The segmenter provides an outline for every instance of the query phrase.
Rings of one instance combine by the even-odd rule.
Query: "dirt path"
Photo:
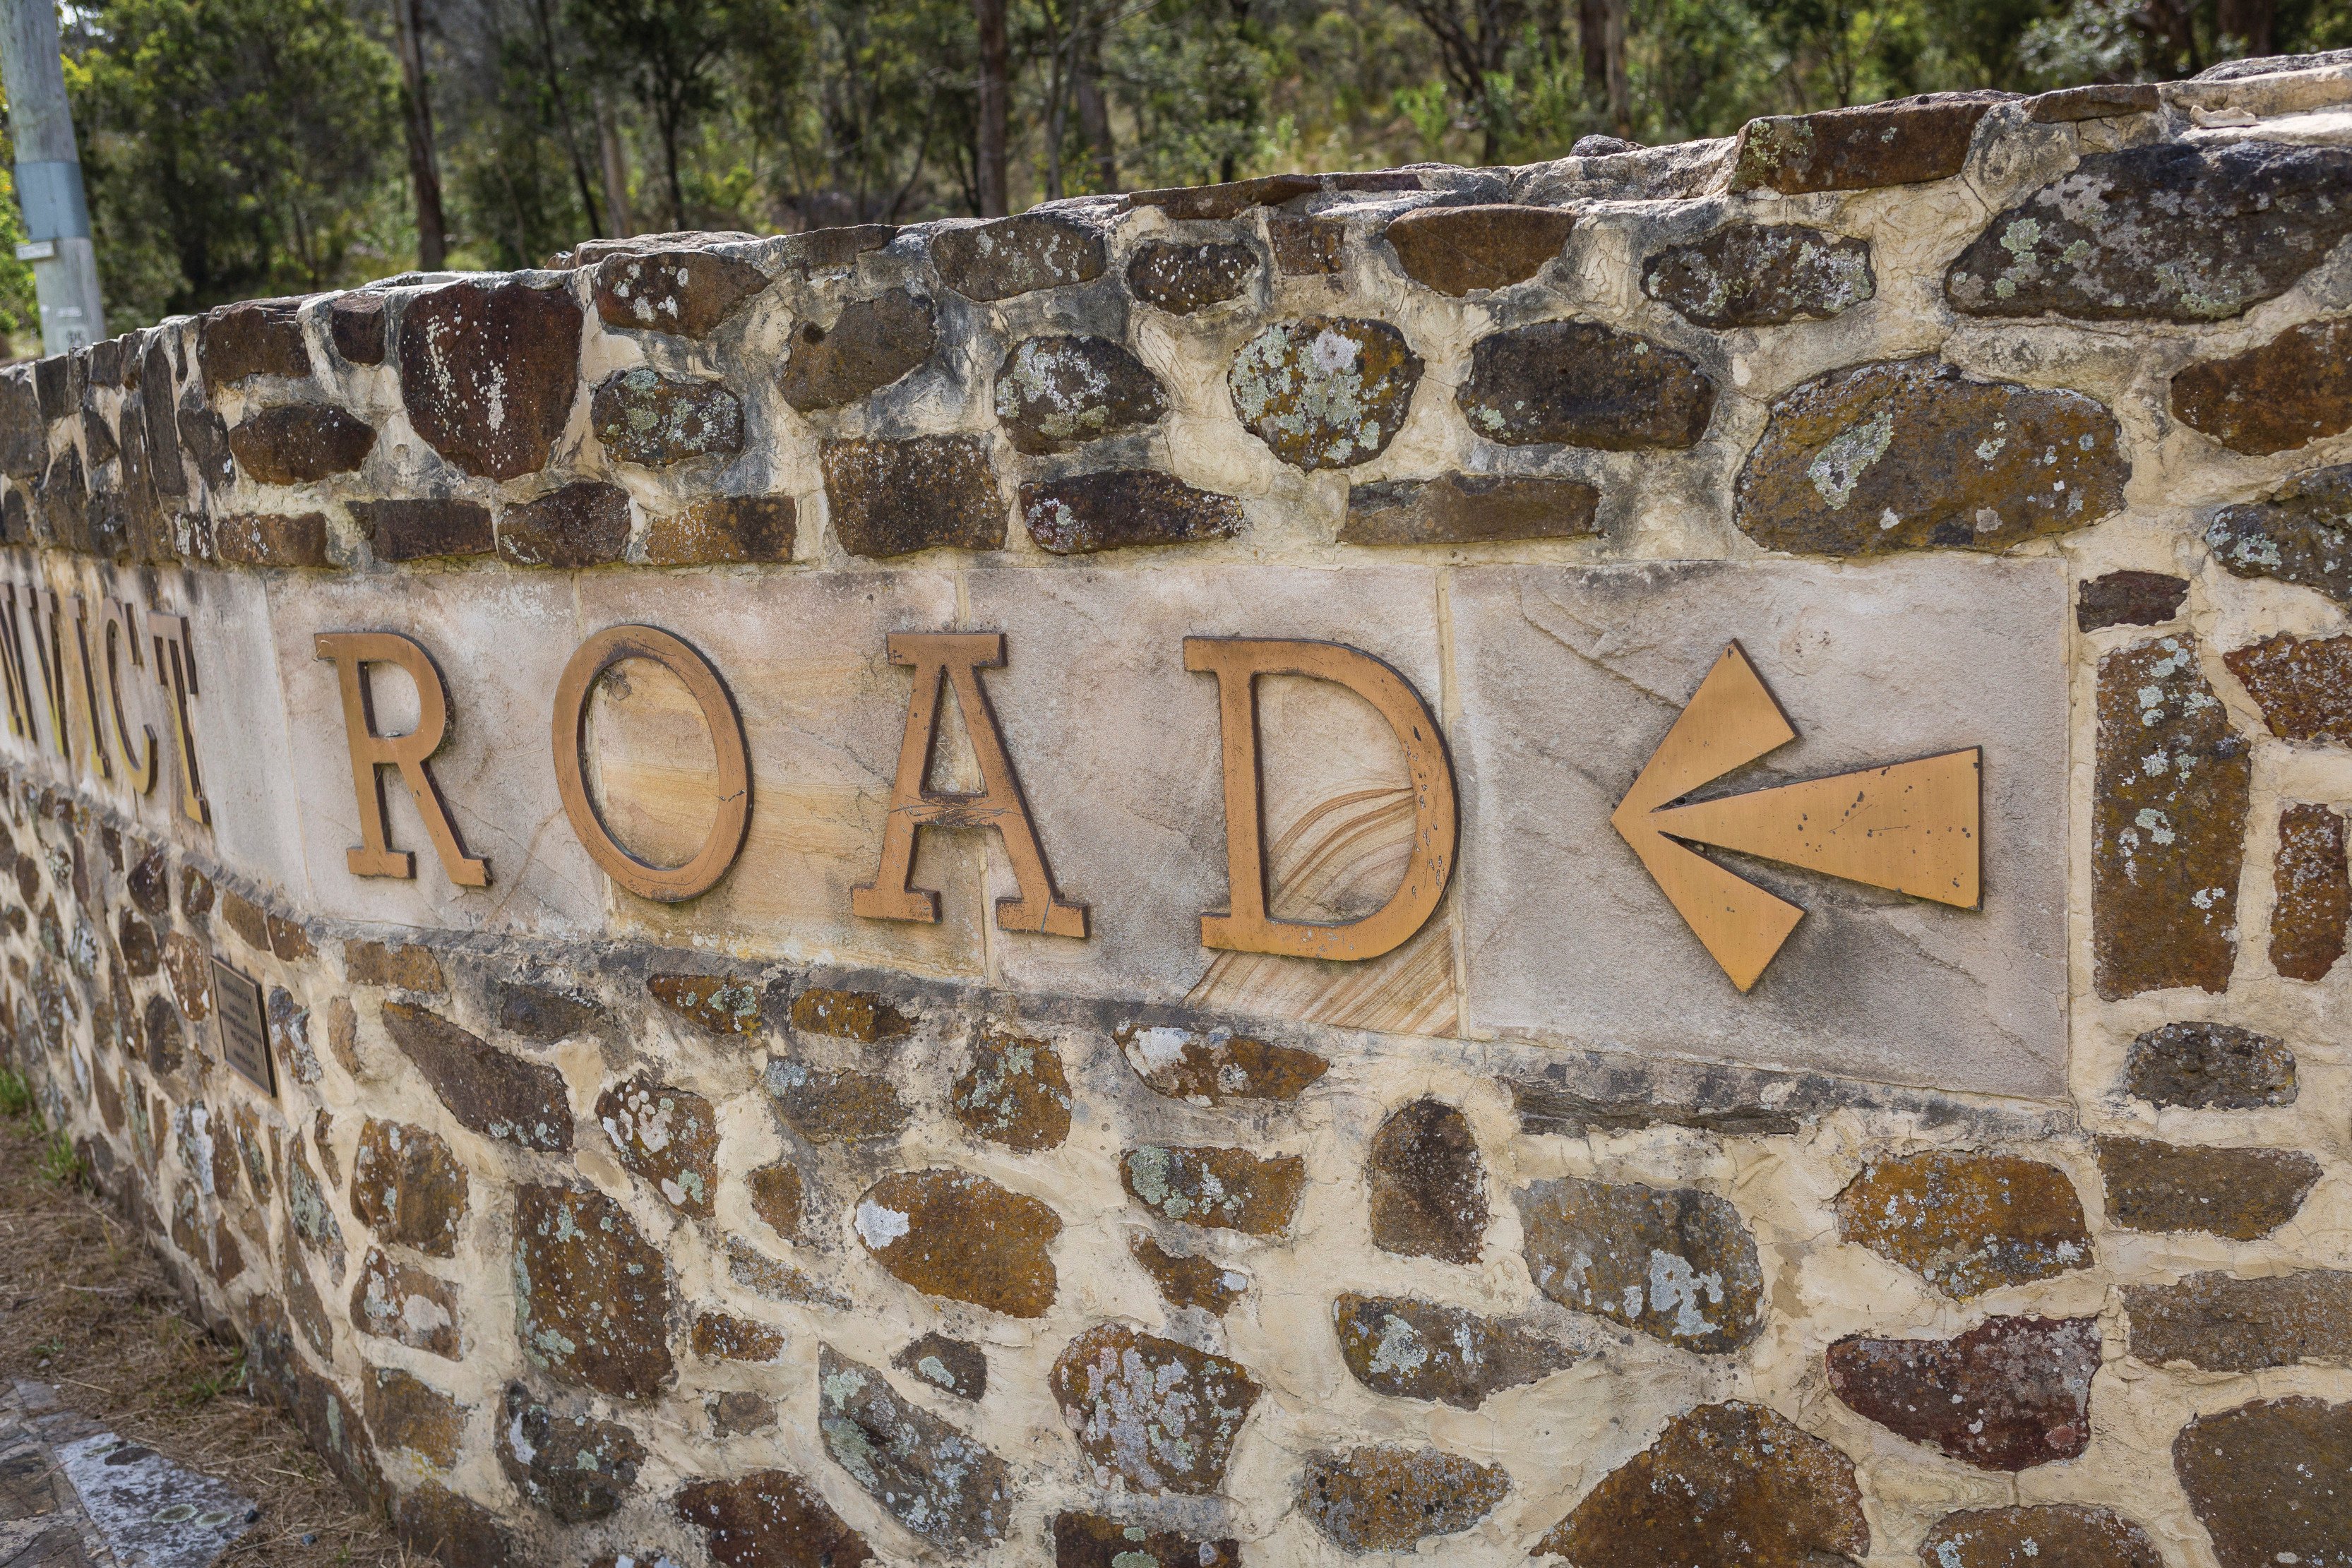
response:
[[[314,1564],[408,1565],[420,1563],[356,1504],[310,1453],[295,1427],[244,1393],[241,1348],[221,1343],[184,1315],[158,1263],[124,1225],[79,1187],[68,1150],[52,1146],[37,1119],[0,1078],[0,1386],[17,1377],[54,1385],[66,1406],[179,1463],[222,1480],[259,1505],[260,1520],[219,1562],[302,1568]]]

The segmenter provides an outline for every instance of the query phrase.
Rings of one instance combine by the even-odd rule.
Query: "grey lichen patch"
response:
[[[1542,1334],[1522,1320],[1494,1320],[1460,1308],[1409,1298],[1368,1296],[1348,1293],[1336,1299],[1331,1312],[1344,1362],[1356,1379],[1377,1393],[1396,1397],[1439,1402],[1462,1409],[1475,1409],[1496,1392],[1538,1380],[1580,1360],[1579,1350]]]
[[[614,374],[599,384],[591,404],[592,423],[600,443],[615,461],[646,466],[667,466],[698,457],[740,452],[743,438],[742,407],[733,393],[718,382],[638,368]]]
[[[1052,1387],[1065,1421],[1090,1466],[1095,1485],[1108,1488],[1116,1479],[1141,1491],[1206,1495],[1221,1487],[1235,1440],[1263,1390],[1243,1367],[1223,1357],[1114,1322],[1090,1329],[1069,1344],[1054,1364]]]
[[[1271,326],[1243,347],[1227,375],[1228,386],[1238,418],[1283,461],[1302,469],[1345,468],[1379,456],[1402,428],[1424,365],[1397,328],[1371,319],[1314,317]]]
[[[2025,1283],[2090,1265],[2093,1251],[2079,1196],[2057,1166],[2012,1155],[1936,1151],[1870,1164],[1839,1196],[1836,1207],[1842,1239],[1865,1246],[1956,1297],[1968,1298],[2004,1285]]]
[[[2217,560],[2234,576],[2248,579],[2269,579],[2315,590],[2344,607],[2352,608],[2352,465],[2339,465],[2293,477],[2266,500],[2221,507],[2206,529],[2205,541]]]
[[[1257,1156],[1241,1148],[1145,1146],[1129,1151],[1121,1158],[1121,1178],[1129,1194],[1164,1218],[1206,1228],[1231,1228],[1253,1235],[1276,1235],[1287,1228],[1304,1186],[1305,1162],[1297,1155]]]
[[[556,1375],[615,1398],[639,1400],[654,1397],[674,1375],[667,1330],[673,1298],[665,1258],[643,1236],[616,1203],[601,1194],[551,1186],[525,1185],[517,1191],[513,1263],[518,1335],[530,1362]]]
[[[1754,327],[1833,317],[1874,296],[1875,287],[1868,241],[1799,225],[1733,225],[1692,244],[1672,246],[1651,258],[1642,275],[1643,292],[1696,324],[1713,328]]]
[[[1026,1153],[1057,1146],[1069,1135],[1071,1103],[1069,1086],[1059,1054],[1047,1043],[998,1029],[988,1029],[975,1041],[971,1065],[951,1089],[950,1103],[960,1121],[977,1135]]]
[[[810,1143],[825,1144],[889,1136],[903,1129],[912,1115],[889,1080],[871,1073],[812,1068],[802,1062],[776,1057],[769,1061],[761,1080],[787,1122]]]
[[[975,300],[991,301],[1040,289],[1087,281],[1100,275],[1107,260],[1103,237],[1090,227],[1044,214],[1026,214],[993,221],[940,231],[931,241],[931,256],[941,281],[951,289]]]
[[[879,1371],[848,1360],[827,1345],[820,1347],[818,1368],[818,1426],[826,1452],[852,1479],[905,1527],[934,1545],[950,1548],[980,1548],[1003,1539],[1010,1526],[1013,1487],[1011,1469],[999,1457],[958,1429],[900,1398]]]
[[[654,1186],[670,1206],[690,1215],[708,1216],[713,1212],[718,1136],[713,1108],[705,1098],[643,1075],[608,1089],[600,1096],[596,1108],[598,1122],[624,1166]]]
[[[1538,1290],[1565,1306],[1628,1324],[1667,1343],[1704,1353],[1730,1352],[1752,1338],[1762,1327],[1763,1279],[1753,1238],[1735,1206],[1710,1193],[1563,1178],[1533,1183],[1515,1193],[1525,1230],[1527,1260]]]
[[[993,409],[1016,448],[1027,455],[1047,455],[1158,421],[1168,412],[1168,402],[1156,377],[1123,346],[1101,337],[1071,336],[1026,338],[1009,352],[997,371]]]

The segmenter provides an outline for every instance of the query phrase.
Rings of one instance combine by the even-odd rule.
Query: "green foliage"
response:
[[[51,1132],[44,1143],[38,1166],[41,1176],[47,1180],[61,1185],[79,1184],[83,1172],[80,1157],[68,1135],[62,1130]]]
[[[31,1111],[34,1102],[31,1087],[25,1077],[12,1069],[0,1068],[0,1114],[13,1119],[25,1117]]]

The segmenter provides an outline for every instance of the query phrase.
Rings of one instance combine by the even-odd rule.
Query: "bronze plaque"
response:
[[[260,985],[216,956],[213,960],[213,988],[222,1056],[230,1067],[267,1094],[275,1094],[273,1065],[268,1047],[267,1027]]]

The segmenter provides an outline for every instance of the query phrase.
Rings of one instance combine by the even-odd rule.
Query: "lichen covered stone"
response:
[[[1220,1028],[1199,1029],[1128,1021],[1116,1026],[1113,1035],[1131,1067],[1158,1093],[1210,1108],[1234,1101],[1292,1102],[1328,1071],[1328,1061],[1312,1052]]]
[[[2176,417],[2235,452],[2265,456],[2352,429],[2352,319],[2299,323],[2261,345],[2234,356],[2195,362],[2173,376],[2169,404]]]
[[[2126,1051],[2126,1092],[2158,1105],[2201,1109],[2249,1109],[2294,1103],[2297,1093],[2296,1057],[2282,1040],[2231,1025],[2203,1022],[2171,1022],[2139,1034]]]
[[[370,1248],[355,1280],[350,1305],[350,1321],[356,1329],[450,1360],[459,1360],[464,1347],[457,1286],[424,1270],[392,1259],[379,1249]]]
[[[1510,1490],[1508,1477],[1501,1469],[1433,1448],[1370,1446],[1338,1453],[1311,1454],[1306,1458],[1298,1496],[1300,1506],[1318,1531],[1349,1552],[1412,1552],[1426,1538],[1459,1533],[1486,1516]]]
[[[2020,1284],[2088,1266],[2094,1255],[2080,1197],[2064,1173],[2053,1166],[2012,1155],[1937,1151],[1869,1164],[1840,1194],[1835,1204],[1840,1235],[1921,1276],[1949,1295],[1965,1299],[2001,1286]]]
[[[931,241],[931,257],[943,284],[974,300],[993,301],[1044,288],[1063,287],[1090,280],[1103,273],[1107,252],[1101,235],[1087,227],[1042,214],[1024,214],[942,230]]]
[[[2253,698],[2273,735],[2284,739],[2342,746],[2352,745],[2352,635],[2322,639],[2282,634],[2225,653],[2223,663]]]
[[[1650,258],[1643,271],[1643,292],[1696,324],[1715,329],[1766,326],[1833,317],[1874,297],[1875,286],[1868,241],[1800,225],[1738,224],[1725,226],[1696,242],[1668,247]]]
[[[504,482],[545,468],[576,394],[583,313],[567,291],[514,281],[463,280],[434,289],[405,303],[397,337],[402,400],[413,428],[436,452],[467,474]]]
[[[1940,180],[1959,172],[1979,122],[1993,105],[2012,95],[1988,91],[1932,93],[1869,105],[1838,108],[1803,115],[1766,117],[1748,121],[1740,134],[1729,186],[1736,193],[1764,188],[1788,194],[1870,188]]]
[[[930,304],[901,288],[845,305],[829,329],[804,321],[795,330],[779,384],[786,402],[799,413],[811,413],[847,405],[900,379],[929,360],[939,340]]]
[[[698,339],[707,335],[769,286],[771,279],[759,267],[741,260],[700,250],[683,248],[610,256],[597,263],[593,276],[593,296],[599,317],[606,326],[629,330],[649,330]]]
[[[2130,1354],[2154,1366],[2179,1362],[2209,1373],[2249,1373],[2308,1362],[2344,1364],[2352,1361],[2352,1272],[2330,1270],[2304,1270],[2245,1280],[2218,1271],[2194,1273],[2167,1284],[2126,1286],[2123,1297],[2130,1328]]]
[[[1111,340],[1087,336],[1043,336],[1025,339],[1013,347],[998,369],[994,391],[994,413],[1016,449],[1034,455],[1052,455],[1108,435],[1151,424],[1165,415],[1169,404],[1157,378],[1128,350]]]
[[[2299,1563],[2307,1568],[2342,1568],[2352,1562],[2352,1402],[2332,1405],[2310,1396],[2257,1401],[2191,1420],[2176,1437],[2172,1450],[2174,1469],[2221,1568],[2269,1568]]]
[[[1229,1228],[1251,1235],[1272,1236],[1286,1231],[1306,1181],[1304,1161],[1297,1155],[1258,1156],[1243,1148],[1147,1145],[1128,1151],[1120,1159],[1121,1181],[1129,1194],[1164,1218],[1206,1228]]]
[[[511,565],[569,570],[614,563],[624,559],[631,531],[630,494],[622,486],[596,481],[577,481],[502,512],[496,524],[499,555]]]
[[[386,1031],[458,1122],[477,1133],[530,1149],[563,1154],[572,1147],[573,1123],[563,1075],[551,1064],[526,1061],[498,1049],[428,1009],[408,1003],[386,1001],[381,1011]]]
[[[1950,1514],[1937,1522],[1921,1543],[1918,1555],[1924,1568],[2166,1568],[2163,1555],[2143,1530],[2114,1511],[2101,1507],[2063,1503],[1985,1509]]]
[[[1372,1240],[1383,1251],[1465,1264],[1476,1261],[1489,1217],[1485,1166],[1470,1126],[1459,1110],[1436,1100],[1422,1099],[1391,1113],[1372,1137],[1366,1162]]]
[[[1206,1256],[1172,1254],[1153,1237],[1139,1235],[1130,1238],[1129,1252],[1169,1304],[1181,1308],[1198,1308],[1221,1317],[1248,1291],[1249,1277]]]
[[[522,1384],[511,1383],[506,1389],[496,1446],[500,1468],[527,1500],[550,1513],[560,1524],[582,1524],[610,1517],[625,1503],[648,1452],[642,1442],[627,1427],[577,1412],[567,1413],[535,1398]]]
[[[713,1562],[724,1568],[854,1568],[876,1559],[864,1539],[826,1504],[820,1494],[791,1471],[768,1469],[730,1479],[693,1481],[679,1492],[674,1506],[678,1518],[700,1531]]]
[[[1116,1479],[1139,1491],[1205,1495],[1220,1489],[1234,1442],[1263,1390],[1243,1367],[1223,1357],[1114,1322],[1090,1329],[1069,1344],[1054,1364],[1050,1385],[1064,1418],[1090,1468],[1095,1486],[1109,1487]]]
[[[852,1224],[864,1248],[891,1274],[926,1294],[963,1301],[1018,1318],[1041,1317],[1053,1305],[1058,1282],[1049,1251],[1063,1227],[1051,1207],[980,1176],[948,1168],[887,1175],[867,1189],[856,1205]]]
[[[1830,1346],[1826,1359],[1832,1390],[1850,1407],[1896,1433],[1979,1469],[2009,1472],[2079,1456],[2089,1444],[2093,1382],[2100,1364],[2101,1336],[2096,1318],[1993,1317],[1951,1340],[1916,1340],[1851,1336]]]
[[[2352,883],[2348,883],[2345,818],[2326,806],[2292,802],[2281,808],[2273,877],[2274,896],[2269,954],[2273,969],[2284,977],[2308,982],[2323,980],[2345,951],[2347,919],[2352,917]]]
[[[1391,221],[1383,233],[1406,275],[1425,287],[1454,297],[1509,287],[1535,277],[1544,265],[1559,256],[1575,222],[1575,213],[1565,209],[1497,204],[1417,208]]]
[[[646,979],[646,989],[655,1000],[676,1015],[716,1034],[749,1035],[761,1026],[761,991],[756,981],[743,977],[656,973]]]
[[[2315,590],[2345,607],[2352,609],[2352,465],[2339,465],[2294,476],[2264,500],[2220,507],[2206,528],[2205,540],[2215,559],[2234,576],[2251,580],[2268,579]]]
[[[786,1121],[803,1137],[817,1145],[887,1137],[905,1128],[912,1114],[888,1079],[865,1072],[818,1069],[784,1059],[771,1059],[761,1078]]]
[[[655,1397],[675,1373],[667,1336],[674,1297],[662,1252],[646,1240],[617,1203],[599,1193],[527,1183],[517,1189],[514,1236],[514,1270],[519,1336],[531,1363],[564,1379],[618,1399],[644,1400]]]
[[[1237,418],[1283,462],[1305,470],[1351,467],[1381,455],[1402,427],[1424,365],[1395,327],[1378,319],[1314,317],[1271,325],[1240,350],[1226,380]]]
[[[1687,448],[1701,440],[1709,425],[1716,399],[1715,385],[1690,357],[1645,339],[1587,321],[1549,321],[1488,334],[1473,345],[1471,371],[1456,392],[1456,402],[1473,434],[1511,446],[1557,444],[1613,451]]]
[[[1384,1396],[1443,1403],[1462,1409],[1475,1409],[1497,1391],[1537,1381],[1580,1360],[1577,1350],[1548,1336],[1522,1320],[1495,1320],[1461,1308],[1415,1299],[1342,1293],[1333,1303],[1332,1313],[1342,1357],[1353,1375],[1367,1387]]]
[[[2317,1159],[2299,1150],[2189,1146],[2140,1138],[2098,1137],[2094,1142],[2105,1188],[2107,1218],[2126,1229],[2161,1232],[2204,1231],[2240,1241],[2266,1236],[2294,1217],[2322,1172]]]
[[[1129,287],[1138,299],[1172,314],[1188,315],[1240,295],[1258,264],[1255,254],[1245,245],[1215,242],[1188,243],[1152,239],[1135,247],[1127,270]]]
[[[1070,1089],[1059,1053],[1045,1042],[994,1028],[984,1030],[974,1042],[971,1062],[950,1089],[950,1105],[960,1122],[975,1134],[1019,1151],[1033,1152],[1059,1146],[1069,1134],[1071,1117]]]
[[[1763,1281],[1753,1238],[1733,1204],[1697,1189],[1664,1189],[1635,1184],[1610,1184],[1569,1177],[1532,1183],[1515,1193],[1523,1226],[1527,1263],[1539,1291],[1562,1305],[1628,1324],[1669,1343],[1702,1353],[1724,1353],[1742,1345],[1761,1328]]]
[[[597,1120],[624,1166],[648,1183],[675,1208],[690,1215],[708,1217],[714,1212],[718,1134],[714,1107],[704,1097],[643,1075],[604,1090],[594,1107]]]
[[[412,1248],[435,1257],[453,1258],[459,1228],[468,1210],[468,1175],[443,1139],[426,1128],[371,1118],[362,1124],[353,1164],[351,1194],[352,1215],[384,1241]]]
[[[598,385],[591,403],[591,424],[608,455],[616,461],[644,466],[667,466],[704,456],[730,455],[742,449],[743,416],[740,402],[720,382],[639,368],[613,373]]]
[[[1175,1530],[1129,1522],[1101,1514],[1067,1511],[1055,1514],[1051,1524],[1055,1568],[1242,1568],[1241,1544],[1234,1539],[1202,1540]]]
[[[1059,555],[1081,554],[1124,548],[1199,542],[1233,537],[1241,531],[1244,517],[1237,498],[1201,490],[1153,469],[1118,469],[1024,483],[1020,491],[1021,515],[1031,538],[1040,548]]]
[[[939,1547],[982,1548],[1003,1539],[1010,1527],[1014,1478],[1003,1460],[958,1429],[899,1397],[881,1373],[845,1358],[827,1344],[820,1348],[818,1366],[818,1425],[825,1450],[848,1476],[907,1529]]]
[[[862,557],[892,557],[936,548],[997,549],[1003,546],[1006,524],[1004,505],[984,440],[972,436],[935,435],[899,440],[825,441],[820,455],[835,535],[845,550]]]
[[[1598,487],[1581,480],[1455,472],[1429,480],[1381,481],[1352,486],[1337,542],[1356,545],[1440,545],[1587,537],[1597,533]]]

